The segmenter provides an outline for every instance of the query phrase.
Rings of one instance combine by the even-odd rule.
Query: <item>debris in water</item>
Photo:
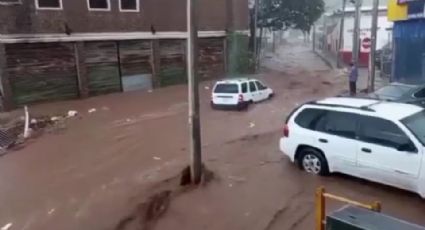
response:
[[[59,121],[60,119],[61,118],[57,116],[53,116],[53,118],[52,116],[50,120],[53,122]]]
[[[92,108],[88,110],[88,113],[93,113],[97,111],[96,108]]]
[[[254,122],[250,122],[249,124],[249,128],[251,128],[255,127],[255,123]]]
[[[50,209],[48,213],[48,215],[52,215],[55,211],[55,209]]]
[[[159,157],[155,157],[157,156],[153,157],[154,160],[158,160],[158,161],[162,159]]]
[[[30,122],[32,124],[37,124],[38,123],[37,119],[33,118],[32,118]]]
[[[211,88],[209,86],[205,86],[204,88],[205,90],[209,90]]]
[[[246,179],[242,177],[232,176],[228,176],[228,180],[229,179],[236,182],[245,182],[246,180]]]
[[[232,187],[233,187],[233,183],[232,185],[231,183],[227,186]]]
[[[152,90],[148,90],[148,93],[152,93],[154,91]]]
[[[11,228],[13,224],[11,223],[9,223],[5,225],[0,229],[3,230],[7,230]]]
[[[111,110],[110,109],[109,107],[105,106],[104,107],[103,105],[102,110],[107,111]]]
[[[78,112],[74,110],[70,110],[69,112],[68,110],[68,117],[75,117],[78,113]]]

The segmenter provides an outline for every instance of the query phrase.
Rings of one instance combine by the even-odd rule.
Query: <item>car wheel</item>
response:
[[[309,173],[317,175],[326,175],[329,173],[327,161],[323,155],[318,151],[314,149],[310,148],[306,148],[302,150],[301,149],[300,165],[302,169]]]
[[[210,105],[213,110],[215,110],[217,108],[215,104],[212,102],[210,102]]]
[[[274,97],[274,93],[270,93],[268,97],[268,99],[272,99]]]

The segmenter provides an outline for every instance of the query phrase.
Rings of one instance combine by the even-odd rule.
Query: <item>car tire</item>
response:
[[[274,97],[274,93],[270,93],[272,94],[269,94],[268,99],[272,99]]]
[[[245,104],[238,105],[237,108],[238,111],[243,111],[248,110],[249,104],[250,103],[243,103]]]
[[[210,102],[211,109],[216,110],[217,109],[216,105],[212,102]]]
[[[313,148],[302,148],[300,153],[298,161],[299,162],[299,166],[305,171],[312,174],[316,175],[325,176],[329,174],[328,163],[326,159],[321,152]]]

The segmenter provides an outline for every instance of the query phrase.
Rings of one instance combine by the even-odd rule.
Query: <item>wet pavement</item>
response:
[[[67,128],[60,132],[50,133],[33,140],[24,148],[3,156],[0,160],[0,202],[4,208],[0,209],[0,227],[10,223],[13,229],[113,229],[121,218],[133,209],[137,198],[148,192],[152,185],[179,172],[188,163],[187,86],[175,86],[148,92],[134,92],[108,95],[84,100],[61,102],[33,106],[29,110],[34,114],[54,114],[76,109],[81,116],[67,120]],[[331,70],[306,47],[293,45],[281,47],[276,55],[272,55],[264,61],[265,70],[257,77],[275,90],[276,96],[272,100],[253,105],[246,112],[214,111],[209,108],[210,90],[214,82],[203,82],[201,88],[201,108],[204,157],[206,163],[220,178],[207,187],[177,197],[172,203],[169,211],[157,225],[156,229],[173,229],[174,224],[182,224],[181,229],[273,229],[277,226],[296,226],[288,229],[307,229],[312,227],[312,200],[315,186],[323,183],[336,192],[366,200],[383,200],[384,211],[400,213],[413,219],[421,221],[425,215],[421,200],[414,195],[344,177],[315,178],[305,174],[286,162],[276,148],[285,116],[299,103],[326,96],[338,94],[346,88],[346,78]],[[93,113],[87,113],[92,108],[98,109]]]

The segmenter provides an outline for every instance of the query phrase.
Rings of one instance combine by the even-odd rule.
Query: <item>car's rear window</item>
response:
[[[217,84],[215,88],[214,93],[235,93],[235,94],[239,93],[239,89],[238,84]]]

